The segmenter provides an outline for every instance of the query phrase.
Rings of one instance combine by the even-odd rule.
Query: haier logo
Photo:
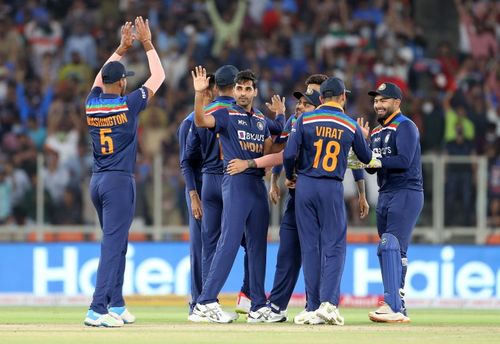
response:
[[[441,297],[446,298],[457,297],[473,299],[500,297],[500,270],[492,268],[490,264],[477,260],[470,260],[458,267],[455,261],[455,249],[449,245],[440,249],[440,255],[438,259],[418,259],[412,260],[410,255],[406,278],[405,291],[408,298],[423,298],[427,299]],[[353,296],[366,296],[373,293],[374,284],[381,288],[382,280],[379,266],[375,263],[375,257],[370,257],[368,248],[356,248],[353,252],[352,260],[353,264],[352,276]],[[349,292],[343,290],[344,294]]]
[[[49,263],[50,250],[45,247],[38,247],[33,250],[33,294],[40,296],[55,292],[53,283],[62,284],[62,292],[66,295],[75,295],[79,294],[92,295],[95,287],[94,282],[99,261],[98,257],[81,262],[79,258],[79,250],[75,247],[67,246],[63,248],[63,259],[61,264],[57,265]],[[134,259],[135,250],[133,246],[129,244],[126,263],[126,268],[123,288],[124,294],[148,294],[153,295],[168,294],[189,295],[190,264],[188,256],[184,257],[176,266],[172,266],[168,261],[158,257],[150,257],[137,264]]]

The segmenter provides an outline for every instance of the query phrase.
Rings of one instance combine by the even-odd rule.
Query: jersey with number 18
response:
[[[137,149],[137,137],[138,115],[146,106],[148,93],[146,88],[142,87],[124,96],[119,96],[115,94],[107,94],[99,87],[94,87],[91,91],[86,102],[86,113],[87,123],[92,141],[94,161],[93,172],[116,171],[121,171],[130,173],[134,173]]]

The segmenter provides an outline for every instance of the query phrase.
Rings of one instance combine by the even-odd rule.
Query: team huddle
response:
[[[306,301],[305,309],[294,318],[294,324],[321,324],[344,325],[344,319],[339,312],[340,284],[345,261],[347,224],[342,181],[349,166],[357,183],[361,217],[366,217],[369,209],[365,194],[363,171],[377,174],[380,191],[377,209],[377,225],[380,238],[378,253],[384,287],[384,301],[378,309],[369,313],[369,319],[378,322],[408,322],[403,291],[407,262],[406,254],[412,231],[423,205],[423,194],[418,130],[413,122],[401,113],[399,108],[402,98],[401,90],[393,83],[384,83],[370,93],[380,125],[371,131],[362,119],[353,119],[344,112],[349,93],[342,79],[316,74],[308,77],[305,90],[293,92],[297,102],[294,113],[285,121],[285,99],[275,95],[266,105],[275,115],[272,120],[252,105],[257,93],[257,78],[251,70],[238,71],[233,65],[223,65],[211,76],[201,65],[192,72],[194,91],[194,111],[179,125],[180,165],[186,184],[186,201],[190,215],[191,300],[188,321],[230,323],[238,319],[238,313],[247,314],[248,323],[288,321],[287,308],[302,266],[304,272]],[[117,212],[106,199],[131,189],[118,190],[120,177],[124,186],[135,185],[129,178],[131,152],[135,163],[137,116],[158,88],[149,79],[144,86],[128,95],[123,94],[127,74],[120,62],[110,61],[103,68],[104,93],[93,88],[87,104],[88,124],[102,123],[92,136],[96,165],[91,186],[96,194],[93,198],[104,234],[94,300],[85,320],[86,325],[118,327],[136,321],[125,306],[121,293],[126,242],[131,219],[117,218]],[[273,287],[267,298],[264,286],[269,218],[269,199],[276,204],[280,194],[278,180],[284,168],[288,190],[287,203],[280,227],[280,240]],[[240,246],[245,250],[243,281],[235,312],[223,311],[217,297],[228,277]],[[151,38],[147,22],[136,19],[139,35],[148,55],[152,77],[158,72],[150,55]],[[119,113],[129,129],[127,145],[120,148],[120,129],[123,124],[96,118],[115,116]],[[106,80],[109,64],[119,64],[122,69]],[[271,167],[272,171],[269,193],[264,182],[265,169]],[[122,29],[122,43],[131,43],[129,28]],[[128,206],[135,204],[135,192],[117,197],[133,200]],[[106,191],[104,185],[111,185],[112,189]],[[108,265],[116,265],[111,271]]]

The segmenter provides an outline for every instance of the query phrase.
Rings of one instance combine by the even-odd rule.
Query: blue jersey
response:
[[[221,108],[212,113],[215,119],[216,125],[213,131],[220,134],[220,141],[222,146],[224,166],[225,169],[228,163],[233,159],[241,159],[245,160],[258,158],[264,155],[264,142],[270,135],[264,115],[257,110],[248,112],[243,108],[237,105],[230,108]],[[260,176],[265,175],[265,170],[261,168],[249,169],[242,173]]]
[[[222,147],[219,139],[219,135],[208,129],[196,127],[193,121],[187,138],[186,147],[186,159],[193,159],[201,153],[202,161],[202,173],[219,174],[224,174],[224,169]],[[205,115],[209,115],[220,109],[232,107],[236,103],[233,97],[221,96],[216,98],[212,103],[205,107]]]
[[[279,136],[282,132],[284,128],[285,124],[285,115],[283,114],[277,114],[274,120],[267,117],[265,119],[269,129],[271,135],[273,139],[273,140]]]
[[[191,112],[180,124],[177,134],[179,142],[179,158],[181,169],[186,185],[188,191],[197,190],[196,185],[201,183],[202,175],[201,176],[202,155],[200,150],[193,152],[188,156],[187,151],[187,138],[194,120],[194,112]]]
[[[134,173],[137,149],[137,137],[138,115],[147,105],[148,92],[146,88],[142,87],[125,96],[121,96],[113,94],[104,94],[102,88],[98,87],[94,87],[91,91],[86,101],[86,112],[88,128],[92,141],[94,161],[93,172],[116,171],[121,171],[130,173]]]
[[[423,190],[423,183],[421,167],[421,154],[419,133],[415,124],[407,117],[400,113],[395,113],[385,120],[383,125],[376,127],[371,134],[371,147],[374,152],[382,155],[382,168],[377,170],[368,170],[369,173],[377,172],[377,177],[379,188],[379,192],[391,191],[401,189]]]
[[[356,122],[344,113],[342,109],[337,103],[330,102],[318,107],[315,111],[303,113],[297,120],[291,134],[284,152],[284,162],[287,179],[292,179],[295,168],[298,174],[303,174],[311,177],[322,178],[330,178],[342,181],[347,167],[347,157],[351,146],[361,162],[368,163],[371,159],[371,151],[362,134],[361,130]]]

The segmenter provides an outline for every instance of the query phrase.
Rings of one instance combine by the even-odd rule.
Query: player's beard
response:
[[[389,106],[385,108],[381,107],[375,109],[377,116],[378,122],[383,121],[395,111],[395,110],[394,106]],[[383,110],[382,109],[386,111],[380,111],[379,113],[379,110]]]

